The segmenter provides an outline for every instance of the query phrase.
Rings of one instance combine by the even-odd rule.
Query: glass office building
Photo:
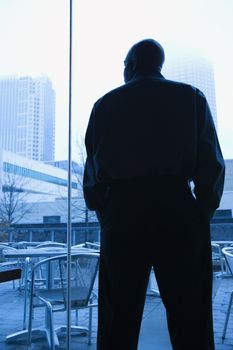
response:
[[[214,70],[212,64],[207,60],[194,54],[189,54],[180,52],[180,55],[174,55],[172,60],[166,61],[163,69],[163,73],[167,79],[169,79],[189,84],[194,86],[201,90],[205,95],[209,104],[215,124],[217,129],[217,115],[216,104],[215,85]]]
[[[48,77],[44,76],[37,78],[32,78],[28,76],[22,77],[13,77],[4,77],[0,78],[0,147],[7,150],[34,160],[50,161],[54,159],[55,139],[55,93],[53,89],[52,84]]]

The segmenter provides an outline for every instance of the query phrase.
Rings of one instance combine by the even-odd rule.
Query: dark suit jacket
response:
[[[87,154],[84,176],[84,195],[88,208],[92,210],[99,209],[103,203],[108,186],[112,181],[149,176],[174,175],[183,177],[194,182],[195,187],[194,191],[197,200],[201,207],[214,210],[219,206],[224,184],[224,163],[209,106],[203,93],[196,88],[189,85],[166,80],[159,72],[152,77],[142,76],[133,79],[128,83],[108,93],[95,103],[90,118],[85,139]]]

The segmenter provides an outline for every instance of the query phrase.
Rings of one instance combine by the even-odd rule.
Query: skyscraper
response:
[[[214,71],[212,66],[210,62],[205,59],[194,54],[181,53],[180,56],[176,55],[177,56],[170,57],[169,61],[165,62],[163,73],[166,78],[177,81],[186,83],[194,86],[200,89],[205,95],[209,104],[215,124],[217,129],[217,118],[216,103],[215,88]]]
[[[55,137],[55,93],[52,87],[52,84],[48,77],[45,76],[37,78],[32,78],[27,76],[23,77],[16,77],[0,77],[0,147],[31,159],[45,161],[50,161],[54,159]]]

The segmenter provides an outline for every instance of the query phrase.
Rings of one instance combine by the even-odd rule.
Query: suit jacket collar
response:
[[[131,80],[130,79],[129,83],[141,80],[154,79],[165,79],[165,78],[160,72],[156,72],[154,73],[149,75],[147,74],[135,74]]]

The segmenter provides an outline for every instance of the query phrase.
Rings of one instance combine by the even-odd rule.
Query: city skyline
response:
[[[0,124],[2,132],[0,134],[0,146],[5,149],[35,160],[39,160],[53,163],[54,159],[55,137],[54,139],[55,119],[55,97],[56,93],[53,89],[51,80],[46,76],[34,78],[30,77],[22,77],[11,76],[7,77],[0,77]],[[194,53],[190,54],[184,53],[176,57],[170,64],[166,62],[163,71],[167,79],[183,82],[199,88],[205,95],[209,104],[217,130],[217,120],[214,73],[211,63]],[[38,136],[39,130],[41,142],[39,147]],[[40,147],[43,152],[38,154]],[[33,140],[36,133],[37,140]],[[28,135],[32,140],[27,140]],[[24,148],[22,149],[22,143],[24,143]],[[43,126],[42,131],[39,126]],[[24,122],[22,126],[22,119]],[[23,130],[25,135],[23,137]]]

